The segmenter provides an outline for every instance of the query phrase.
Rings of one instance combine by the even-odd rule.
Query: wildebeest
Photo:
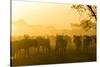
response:
[[[91,38],[92,36],[92,41],[95,45],[96,43],[96,35],[92,35]]]
[[[31,47],[38,48],[37,40],[36,39],[24,38],[24,39],[16,41],[13,41],[12,44],[12,52],[13,56],[14,54],[22,49],[26,50],[25,51],[25,55],[29,55],[29,50]],[[33,53],[34,53],[34,52],[33,51]]]
[[[86,36],[85,34],[83,41],[83,44],[84,46],[82,47],[87,48],[92,44],[92,37],[90,36]]]
[[[67,42],[63,37],[62,35],[57,35],[56,38],[56,45],[55,52],[59,52],[57,53],[61,55],[64,54],[66,52]]]
[[[79,51],[82,47],[82,36],[80,36],[74,35],[73,38],[73,42],[75,43],[77,51],[78,49]]]
[[[91,46],[95,43],[96,43],[96,37],[94,36],[85,35],[83,36],[74,35],[74,39],[73,42],[75,43],[77,50],[83,49],[84,52],[84,50],[87,51],[91,51],[89,50]]]
[[[91,51],[89,50],[92,49],[93,46],[93,49],[96,44],[96,36],[92,35],[94,36],[89,36],[85,35],[83,41],[83,49],[87,51]]]
[[[71,36],[67,35],[65,35],[64,34],[63,39],[66,40],[67,44],[66,44],[68,51],[70,48],[71,50],[73,46],[72,45],[72,40]]]
[[[38,46],[40,53],[46,53],[50,51],[50,40],[47,38],[39,37],[35,38],[37,39]]]

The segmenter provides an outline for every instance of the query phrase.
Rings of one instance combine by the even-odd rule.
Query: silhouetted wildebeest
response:
[[[83,49],[83,51],[85,50],[88,51],[86,50],[91,51],[89,50],[90,48],[90,47],[96,43],[96,36],[90,36],[86,35],[82,36],[78,36],[74,35],[74,41],[73,41],[75,44],[77,49],[80,50],[78,49]]]
[[[14,54],[20,50],[23,49],[25,50],[25,54],[28,55],[29,55],[29,48],[34,47],[34,48],[38,48],[37,40],[35,39],[31,39],[27,38],[29,39],[24,39],[16,41],[13,41],[12,44],[12,50],[13,54]],[[33,51],[33,53],[34,53],[34,52]]]
[[[38,47],[40,52],[43,53],[45,52],[46,53],[50,51],[50,40],[48,38],[40,37],[35,38],[37,39]]]
[[[92,36],[92,41],[95,45],[96,43],[96,35],[92,35],[91,38]]]
[[[80,36],[74,35],[73,38],[73,42],[75,43],[77,51],[78,50],[82,48],[82,36]]]
[[[12,52],[13,54],[17,52],[18,50],[23,49],[24,49],[24,45],[25,47],[23,40],[19,40],[17,41],[13,41],[12,44]]]
[[[93,43],[91,43],[92,41],[92,37],[90,36],[84,36],[83,43],[84,46],[82,47],[87,48]]]
[[[57,35],[56,38],[56,46],[55,51],[59,53],[58,54],[62,55],[63,54],[66,52],[67,42],[63,37],[62,35]]]
[[[72,47],[72,40],[71,36],[65,35],[63,37],[64,41],[65,39],[67,43],[66,47],[67,45],[67,49],[71,47]]]
[[[87,51],[90,51],[91,48],[96,45],[96,36],[92,35],[94,36],[89,36],[85,35],[83,41],[83,49]]]

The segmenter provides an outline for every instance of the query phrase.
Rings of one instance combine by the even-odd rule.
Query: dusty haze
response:
[[[85,32],[79,27],[74,27],[70,25],[72,24],[79,24],[80,20],[84,18],[87,18],[87,16],[85,12],[83,16],[80,16],[77,11],[72,8],[71,9],[71,4],[62,4],[52,3],[48,3],[32,2],[27,2],[17,1],[13,1],[12,4],[13,5],[12,8],[12,35],[15,36],[20,36],[24,34],[27,34],[32,36],[33,34],[33,36],[44,35],[50,35],[63,34],[67,34],[71,35],[76,34],[81,34]],[[90,35],[91,34],[95,34],[95,31],[91,31],[87,33]]]

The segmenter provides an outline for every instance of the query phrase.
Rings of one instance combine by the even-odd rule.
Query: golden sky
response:
[[[71,23],[75,23],[79,22],[80,17],[76,11],[75,13],[75,10],[69,7],[72,5],[68,4],[63,4],[51,3],[47,3],[33,2],[29,2],[17,1],[13,1],[12,6],[12,19],[13,21],[17,21],[17,20],[21,19],[25,20],[28,24],[33,25],[38,25],[49,26],[53,26],[59,29],[60,28],[67,28],[71,27],[68,25]]]
[[[68,4],[54,3],[48,3],[38,2],[18,1],[12,1],[12,30],[13,28],[12,32],[15,33],[21,34],[22,32],[22,34],[26,32],[26,33],[29,32],[29,34],[31,30],[29,30],[32,29],[33,30],[32,28],[30,28],[30,26],[28,28],[28,24],[29,25],[41,26],[48,27],[50,30],[50,26],[51,28],[53,27],[57,29],[71,29],[70,24],[73,23],[79,23],[80,19],[84,17],[82,16],[81,18],[77,11],[74,10],[76,9],[71,8],[72,4]],[[34,31],[35,31],[35,27],[34,29]],[[34,33],[32,32],[31,32],[32,34]],[[54,29],[53,31],[55,31]],[[51,33],[53,33],[52,31]]]

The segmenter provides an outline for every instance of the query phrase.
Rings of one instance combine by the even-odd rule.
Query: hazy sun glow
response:
[[[70,24],[73,23],[79,23],[79,22],[81,18],[79,14],[73,9],[71,7],[72,4],[66,4],[54,3],[50,3],[36,2],[32,2],[16,1],[12,1],[12,34],[26,34],[28,33],[33,34],[33,33],[34,32],[34,34],[42,34],[43,32],[43,35],[45,31],[45,34],[54,33],[59,29],[59,30],[64,29],[71,29],[71,28]],[[32,32],[30,31],[34,31]]]

